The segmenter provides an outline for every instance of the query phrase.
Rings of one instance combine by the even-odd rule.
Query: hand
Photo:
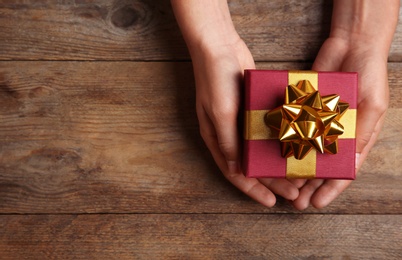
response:
[[[255,200],[268,207],[272,207],[276,202],[275,193],[291,201],[298,197],[299,191],[291,182],[285,179],[256,179],[246,178],[240,170],[240,138],[238,132],[237,116],[239,111],[240,98],[240,87],[242,83],[244,69],[256,68],[250,52],[235,30],[226,0],[170,0],[178,23],[188,46],[193,63],[196,86],[196,106],[200,127],[200,132],[216,163],[226,178],[238,188]]]
[[[295,200],[299,194],[298,188],[289,181],[285,179],[258,179],[246,178],[239,167],[240,163],[240,150],[237,117],[239,110],[239,105],[241,96],[240,89],[242,82],[244,69],[250,69],[255,68],[254,62],[250,52],[242,40],[240,38],[232,44],[217,44],[198,51],[192,56],[196,83],[196,105],[201,134],[214,159],[226,178],[239,189],[252,198],[262,204],[268,207],[273,207],[276,201],[275,193],[289,200]]]
[[[387,63],[388,53],[397,24],[399,7],[399,0],[388,1],[386,6],[381,0],[373,0],[369,2],[362,0],[335,0],[334,3],[330,37],[324,43],[313,65],[313,70],[320,71],[341,71],[358,72],[358,97],[356,139],[356,171],[358,171],[374,144],[379,134],[383,124],[389,100],[389,94],[387,70]],[[325,207],[330,203],[350,185],[351,180],[296,180],[292,181],[300,190],[300,195],[293,203],[295,207],[300,210],[307,208],[310,203],[317,208]]]
[[[320,71],[337,71],[358,72],[358,102],[356,144],[357,158],[356,167],[356,171],[359,169],[375,142],[380,132],[388,105],[388,98],[389,92],[388,87],[387,64],[387,58],[380,55],[371,46],[363,45],[352,48],[343,40],[338,38],[329,38],[322,47],[313,65],[313,70]],[[315,180],[304,181],[300,180],[294,181],[294,184],[301,188],[299,197],[294,202],[294,206],[300,210],[307,208],[310,203],[317,208],[321,208],[327,205],[332,201],[351,184],[351,180]]]

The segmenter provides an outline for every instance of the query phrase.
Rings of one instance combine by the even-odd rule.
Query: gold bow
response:
[[[286,88],[284,105],[283,105],[268,112],[265,117],[265,122],[270,128],[279,132],[278,137],[281,142],[281,150],[282,156],[287,158],[293,155],[296,159],[301,160],[314,148],[322,153],[326,152],[335,155],[338,151],[338,136],[343,134],[345,128],[338,122],[349,107],[348,103],[340,101],[339,95],[334,94],[321,97],[320,93],[316,90],[308,80],[302,80],[296,85],[290,85]]]

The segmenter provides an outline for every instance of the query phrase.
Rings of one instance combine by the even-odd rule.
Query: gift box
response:
[[[244,126],[243,169],[246,177],[257,178],[282,178],[355,179],[355,166],[356,144],[355,140],[357,103],[357,86],[358,82],[357,73],[331,72],[297,71],[245,70],[245,104]]]

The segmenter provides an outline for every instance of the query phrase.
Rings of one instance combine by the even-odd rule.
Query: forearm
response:
[[[330,37],[341,39],[351,48],[357,45],[365,45],[384,55],[388,55],[389,50],[396,27],[398,19],[399,9],[399,0],[369,0],[334,0],[333,13]]]
[[[239,37],[235,29],[231,19],[229,9],[226,0],[170,0],[178,23],[191,54],[201,48],[206,48],[211,45],[216,46],[221,46],[230,44],[234,44],[239,41]]]

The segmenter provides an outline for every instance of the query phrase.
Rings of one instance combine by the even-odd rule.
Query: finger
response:
[[[225,178],[241,191],[254,200],[265,206],[270,208],[274,206],[276,202],[276,198],[273,192],[268,188],[261,183],[260,183],[258,179],[252,178],[246,178],[240,168],[239,163],[235,164],[232,162],[234,165],[227,167],[225,163],[225,159],[222,153],[221,153],[217,141],[213,145],[213,149],[215,154],[214,159],[220,161],[220,164],[224,166],[222,171]]]
[[[359,75],[359,96],[357,112],[356,141],[356,153],[360,153],[360,156],[357,168],[359,168],[366,157],[369,151],[374,144],[382,127],[386,112],[388,107],[389,97],[389,93],[387,71],[387,65],[381,66],[376,63],[371,62],[366,66],[371,66],[373,71],[377,71],[377,73]]]
[[[294,207],[299,210],[303,210],[307,208],[310,204],[310,202],[311,198],[316,190],[323,184],[324,180],[320,179],[315,179],[313,180],[308,180],[304,186],[300,189],[299,196],[293,203]]]
[[[297,187],[287,180],[285,179],[274,179],[262,178],[258,180],[263,184],[270,190],[274,193],[281,196],[286,199],[292,201],[296,199],[299,195],[299,191]]]
[[[324,207],[328,205],[335,199],[350,185],[352,181],[350,180],[326,180],[323,185],[321,185],[318,189],[313,195],[311,199],[311,203],[314,207],[319,209]]]
[[[339,39],[329,38],[324,43],[320,49],[318,54],[312,66],[312,70],[319,71],[337,71],[341,70],[341,65],[345,55],[347,51],[347,44],[343,41]],[[338,52],[334,52],[334,48],[336,48]]]
[[[211,121],[206,115],[203,111],[196,111],[199,115],[200,127],[201,134],[216,163],[224,175],[226,179],[244,193],[256,201],[263,205],[267,207],[273,207],[276,202],[276,198],[274,194],[266,187],[262,184],[256,179],[246,178],[241,171],[238,163],[232,162],[232,166],[228,166],[226,159],[220,149],[215,132],[214,128]],[[228,168],[231,167],[231,170]]]
[[[226,107],[216,108],[208,114],[215,128],[216,133],[218,142],[219,148],[222,152],[228,164],[238,163],[240,151],[239,144],[239,136],[237,126],[237,120],[238,108],[230,105]]]
[[[289,179],[289,183],[290,182],[299,189],[306,183],[307,179]]]
[[[216,158],[214,158],[222,172],[224,172],[227,167],[230,172],[236,172],[238,163],[238,154],[240,153],[239,148],[238,139],[236,129],[231,129],[232,127],[228,125],[226,128],[216,128],[213,122],[202,106],[197,109],[197,114],[200,124],[200,132],[210,151],[214,151],[216,153],[223,155],[223,158],[218,162]],[[223,164],[227,164],[224,167]]]
[[[200,128],[200,133],[205,143],[212,155],[215,161],[222,172],[223,172],[227,171],[228,167],[225,158],[221,152],[218,145],[217,137],[214,126],[213,126],[212,122],[206,114],[202,107],[197,107],[197,114],[199,122]]]
[[[276,202],[276,198],[273,192],[261,183],[258,179],[250,178],[246,178],[240,170],[240,166],[235,173],[227,171],[224,175],[230,182],[240,190],[253,199],[263,205],[270,208],[274,206]]]
[[[240,151],[239,142],[239,138],[237,130],[237,116],[227,114],[226,116],[220,116],[221,119],[217,119],[213,120],[214,126],[216,133],[216,137],[218,148],[224,156],[226,163],[229,169],[229,171],[233,172],[237,171],[235,166],[239,164],[239,157]]]
[[[356,152],[361,153],[368,144],[371,139],[373,134],[377,132],[378,134],[381,129],[382,124],[378,124],[383,122],[383,120],[380,121],[380,119],[384,118],[387,107],[387,102],[385,101],[382,103],[375,105],[373,101],[365,101],[358,105],[357,117],[357,121],[356,134],[357,138],[356,143]]]
[[[219,148],[224,156],[228,166],[234,171],[233,166],[237,164],[239,160],[240,149],[239,144],[239,138],[237,126],[238,103],[236,94],[232,97],[225,96],[225,92],[220,94],[215,94],[215,96],[222,97],[217,100],[208,100],[208,102],[203,102],[199,101],[197,105],[197,114],[200,121],[208,121],[208,129],[201,129],[201,134],[207,135],[211,133],[205,132],[205,130],[209,131],[213,129]]]
[[[246,178],[243,173],[242,173],[238,164],[230,166],[231,169],[227,166],[225,158],[222,153],[221,153],[217,142],[211,144],[210,149],[215,161],[217,163],[226,179],[230,182],[241,191],[254,200],[263,205],[270,208],[274,206],[276,202],[276,198],[274,194],[265,186],[256,179],[252,178]]]
[[[385,120],[386,115],[385,113],[380,116],[373,129],[371,133],[365,128],[372,127],[371,125],[367,125],[367,123],[359,121],[358,117],[358,123],[357,128],[358,128],[356,136],[356,151],[358,158],[356,162],[356,171],[358,171],[366,159],[369,152],[374,145],[380,133]],[[362,120],[364,119],[359,119]]]

